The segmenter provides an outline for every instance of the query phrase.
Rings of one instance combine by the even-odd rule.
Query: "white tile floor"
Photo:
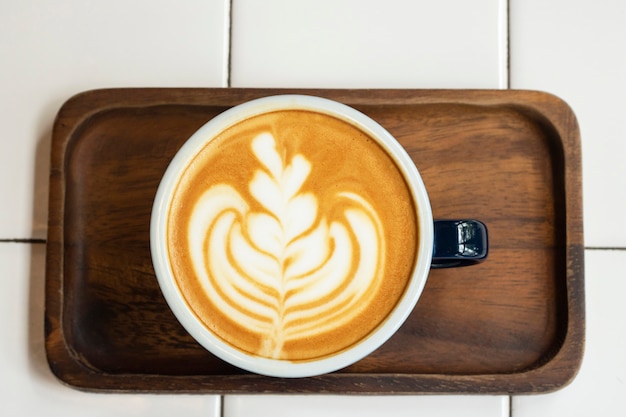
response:
[[[205,1],[138,0],[130,2],[122,0],[99,2],[76,0],[47,1],[43,0],[2,0],[0,7],[0,50],[2,61],[0,68],[0,125],[3,129],[0,144],[0,165],[2,169],[0,188],[3,203],[0,209],[0,238],[43,238],[46,234],[47,210],[47,179],[50,130],[56,113],[63,102],[76,93],[95,88],[145,86],[182,87],[190,86],[213,87],[226,86],[228,48],[227,44],[229,0]]]
[[[388,0],[383,2],[375,0],[273,0],[260,2],[253,0],[238,0],[233,3],[232,58],[231,82],[234,87],[315,87],[342,88],[497,88],[506,87],[506,2],[499,0],[482,0],[467,2],[457,0],[431,1]]]
[[[359,397],[333,396],[226,396],[224,404],[225,416],[230,417],[284,417],[297,415],[299,417],[372,417],[392,415],[396,417],[423,415],[434,417],[462,416],[467,417],[509,417],[509,397],[471,396],[410,396],[388,397],[365,396]]]
[[[233,1],[231,28],[231,0],[152,0],[89,2],[78,0],[3,0],[0,4],[0,278],[0,322],[4,337],[0,338],[0,401],[3,415],[173,415],[233,416],[256,415],[377,415],[586,416],[591,414],[626,415],[626,404],[619,398],[626,390],[626,305],[620,298],[626,291],[621,265],[626,264],[626,227],[615,221],[626,209],[626,169],[621,156],[626,150],[626,128],[621,124],[626,67],[626,3],[620,0],[555,0],[403,1],[309,0]],[[578,116],[583,138],[585,245],[598,249],[586,250],[587,348],[580,374],[571,385],[555,393],[536,396],[411,396],[407,397],[259,396],[120,395],[83,393],[59,384],[48,370],[43,349],[43,287],[47,205],[47,184],[50,130],[56,112],[63,101],[81,90],[117,86],[228,86],[314,87],[475,88],[518,88],[547,90],[569,101]]]

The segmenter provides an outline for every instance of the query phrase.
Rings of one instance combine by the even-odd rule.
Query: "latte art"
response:
[[[208,297],[217,307],[247,330],[263,337],[259,356],[281,359],[284,342],[293,339],[305,339],[313,335],[343,326],[362,312],[359,306],[367,305],[381,283],[384,258],[384,235],[381,222],[372,206],[364,198],[349,191],[338,191],[332,200],[340,207],[337,218],[328,218],[319,211],[318,197],[301,189],[312,168],[311,162],[299,153],[288,162],[277,152],[275,138],[268,132],[253,138],[252,149],[260,164],[249,184],[249,193],[264,210],[253,211],[245,198],[230,184],[215,184],[202,195],[193,210],[189,227],[189,243],[194,269]]]
[[[402,174],[393,160],[376,141],[350,123],[325,114],[301,110],[280,110],[251,117],[226,129],[208,141],[187,164],[177,180],[167,212],[167,245],[171,271],[180,294],[197,320],[217,338],[235,349],[255,356],[292,361],[308,361],[336,354],[357,343],[383,323],[404,293],[416,262],[417,242],[417,218],[412,196]]]

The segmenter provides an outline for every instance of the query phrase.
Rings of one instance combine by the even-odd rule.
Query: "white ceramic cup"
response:
[[[348,366],[367,356],[382,345],[397,331],[413,310],[424,288],[431,265],[433,250],[433,219],[430,202],[422,179],[410,156],[392,135],[373,119],[346,105],[319,97],[300,95],[280,95],[253,100],[231,108],[208,122],[192,135],[175,156],[163,177],[157,192],[152,213],[150,234],[152,259],[159,285],[169,306],[182,325],[196,341],[213,354],[225,361],[245,370],[264,375],[279,377],[305,377],[325,374]],[[412,193],[417,213],[419,231],[415,266],[407,288],[391,313],[377,328],[355,345],[334,355],[316,360],[300,362],[262,358],[241,351],[225,343],[204,326],[191,312],[177,286],[169,260],[166,239],[166,223],[171,197],[182,170],[203,146],[220,132],[232,125],[256,115],[282,109],[311,110],[332,115],[353,124],[376,140],[394,160],[403,174]]]

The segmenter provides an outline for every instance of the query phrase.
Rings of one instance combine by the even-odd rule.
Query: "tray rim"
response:
[[[355,394],[409,394],[442,393],[484,394],[525,394],[551,392],[568,385],[575,377],[581,365],[585,338],[584,255],[582,212],[582,185],[580,133],[576,117],[568,104],[554,95],[540,91],[522,90],[344,89],[211,88],[108,88],[85,91],[69,98],[58,111],[52,131],[45,294],[45,345],[48,364],[53,373],[62,383],[81,390],[116,392],[160,392],[233,394],[260,393]],[[166,105],[231,106],[260,96],[292,93],[316,95],[347,102],[351,105],[463,104],[487,106],[521,107],[546,120],[558,134],[563,155],[563,169],[565,204],[565,235],[567,319],[566,333],[560,348],[547,362],[537,367],[516,373],[467,375],[423,374],[331,374],[318,377],[295,380],[262,377],[257,375],[187,375],[183,376],[105,373],[89,367],[67,343],[62,324],[63,304],[63,222],[65,187],[65,151],[73,136],[82,124],[98,113],[111,109]]]

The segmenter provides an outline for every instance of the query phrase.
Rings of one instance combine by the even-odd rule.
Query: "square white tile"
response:
[[[465,417],[477,416],[484,417],[509,417],[509,397],[497,396],[317,396],[313,395],[279,396],[228,396],[224,397],[223,417],[281,417],[285,416],[312,417],[322,416],[327,417],[380,417],[392,416],[396,417],[411,416],[446,417],[456,417],[461,415]]]
[[[217,417],[221,415],[221,400],[220,396],[204,395],[99,394],[81,392],[61,384],[52,374],[48,367],[45,355],[43,320],[44,314],[45,244],[0,243],[0,310],[2,337],[0,341],[0,402],[3,416],[29,416],[33,415],[52,416],[150,416],[190,416]]]
[[[623,267],[626,263],[626,250],[613,251],[587,250],[585,256],[586,268],[586,348],[580,372],[570,385],[554,393],[535,396],[513,396],[512,417],[551,417],[555,416],[584,417],[595,415],[612,416],[626,416],[626,403],[623,398],[626,390],[626,306],[623,299],[626,292],[626,280],[624,280]]]
[[[231,84],[235,87],[398,88],[505,88],[507,84],[506,57],[507,0],[481,0],[469,2],[462,0],[429,1],[425,0],[393,0],[382,2],[374,0],[272,0],[260,2],[255,0],[238,0],[233,3]]]
[[[620,1],[597,2],[557,0],[548,2],[540,0],[511,1],[510,14],[510,79],[512,88],[544,90],[558,95],[570,104],[577,115],[581,130],[582,142],[585,240],[588,247],[626,247],[626,225],[615,220],[621,218],[626,210],[626,165],[623,161],[626,153],[626,127],[623,122],[624,117],[626,88],[626,55],[623,51],[626,46],[626,2]]]
[[[226,86],[230,0],[172,2],[168,0],[104,1],[60,0],[56,1],[22,0],[2,1],[0,16],[0,92],[0,239],[43,238],[46,234],[50,133],[55,114],[64,101],[78,92],[96,88],[119,87],[213,87]]]

